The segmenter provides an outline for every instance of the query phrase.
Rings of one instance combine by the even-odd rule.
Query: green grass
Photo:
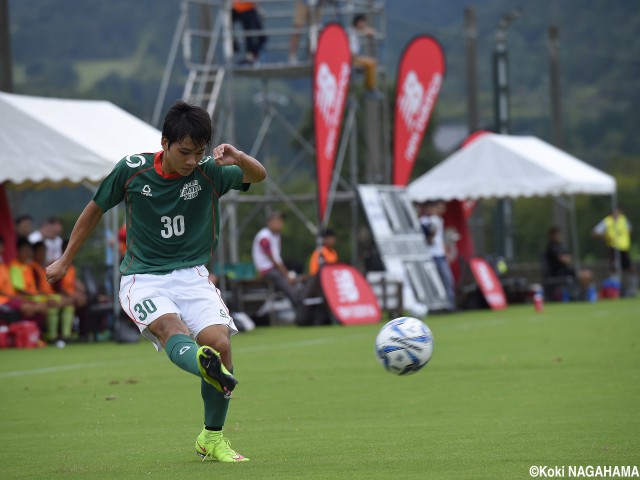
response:
[[[396,377],[386,373],[374,358],[373,341],[379,325],[358,327],[266,328],[234,337],[235,367],[240,383],[232,401],[226,431],[235,448],[253,461],[234,465],[198,461],[192,446],[201,427],[199,384],[196,378],[180,371],[146,341],[133,345],[74,345],[62,350],[51,348],[30,351],[0,350],[0,460],[3,478],[111,479],[115,478],[224,479],[528,478],[530,465],[640,465],[640,300],[622,300],[583,304],[548,305],[542,314],[535,313],[532,306],[512,307],[502,312],[485,311],[428,317],[427,321],[435,336],[435,352],[431,364],[414,376]]]

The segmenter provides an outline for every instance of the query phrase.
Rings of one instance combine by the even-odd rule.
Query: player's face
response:
[[[162,163],[162,168],[164,172],[169,174],[176,173],[182,176],[187,176],[192,173],[204,156],[205,151],[205,147],[197,148],[189,137],[185,137],[182,141],[169,144],[167,139],[162,137],[162,146],[164,151]]]

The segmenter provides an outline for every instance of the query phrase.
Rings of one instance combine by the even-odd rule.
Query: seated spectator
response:
[[[33,247],[26,239],[19,239],[17,245],[17,256],[9,265],[9,271],[12,284],[14,289],[21,298],[34,302],[43,304],[47,307],[46,314],[46,324],[48,335],[48,340],[52,342],[58,340],[57,346],[64,346],[64,342],[58,338],[57,330],[59,323],[61,304],[60,297],[54,294],[44,293],[40,291],[37,284],[33,266]]]
[[[583,269],[576,273],[571,256],[565,247],[562,242],[562,233],[559,227],[555,226],[549,229],[548,234],[548,241],[544,256],[545,266],[545,277],[548,279],[568,279],[578,282],[584,292],[593,279],[593,273],[589,270]]]
[[[15,231],[17,238],[28,238],[33,231],[33,216],[26,214],[18,216],[15,220]]]
[[[63,241],[61,237],[63,230],[63,225],[61,220],[56,217],[51,217],[42,223],[39,229],[31,233],[28,238],[29,242],[33,244],[40,241],[43,241],[46,247],[45,267],[49,265],[60,258],[62,254],[62,245]]]
[[[364,84],[365,88],[370,95],[381,96],[377,89],[377,62],[375,58],[363,54],[361,40],[362,37],[375,37],[376,31],[368,25],[365,15],[359,14],[354,16],[351,26],[348,31],[350,47],[353,55],[353,65],[357,67],[362,67],[364,71]]]
[[[73,323],[75,316],[75,300],[73,296],[56,290],[46,279],[46,273],[44,265],[46,260],[46,248],[44,242],[38,242],[33,245],[33,259],[31,264],[34,274],[38,291],[49,298],[55,300],[60,308],[58,317],[53,320],[47,318],[47,335],[50,340],[56,339],[66,342],[71,338]],[[75,268],[71,266],[68,273],[73,276],[73,280],[75,283]],[[63,252],[65,247],[63,242]]]
[[[24,320],[35,320],[40,326],[44,324],[44,315],[47,311],[47,305],[31,301],[21,298],[13,287],[10,276],[8,267],[3,260],[4,247],[5,247],[4,239],[0,236],[0,306],[10,312],[14,312],[19,319]]]
[[[309,265],[309,275],[313,276],[318,273],[320,266],[320,260],[322,260],[322,264],[330,264],[338,262],[338,254],[335,248],[336,242],[336,236],[334,231],[330,229],[326,229],[321,232],[322,245],[318,248],[315,249],[310,258]]]
[[[245,33],[250,35],[245,37],[245,57],[242,63],[253,64],[258,60],[260,53],[266,41],[266,36],[262,35],[252,35],[260,32],[263,28],[261,18],[256,8],[255,2],[243,2],[234,0],[232,7],[232,23],[240,22]]]
[[[255,267],[260,276],[271,281],[275,288],[284,293],[291,302],[294,308],[297,308],[301,302],[299,290],[295,288],[296,278],[295,272],[290,272],[282,260],[281,255],[281,243],[280,236],[284,223],[284,216],[282,212],[276,211],[270,214],[268,218],[267,225],[258,232],[254,238],[252,246],[252,256]]]

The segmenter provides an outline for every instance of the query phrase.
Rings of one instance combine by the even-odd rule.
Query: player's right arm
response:
[[[46,269],[47,281],[53,283],[59,280],[65,275],[75,256],[99,223],[104,213],[118,204],[123,200],[126,182],[140,169],[148,168],[146,154],[136,154],[127,156],[120,160],[109,175],[102,181],[96,193],[79,217],[71,234],[67,248],[61,258]]]
[[[65,275],[75,256],[99,223],[104,213],[92,199],[80,215],[72,231],[67,248],[60,259],[48,266],[46,270],[46,275],[48,283],[54,283],[59,280]]]

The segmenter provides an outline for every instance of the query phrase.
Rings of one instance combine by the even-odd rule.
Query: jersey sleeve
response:
[[[200,164],[205,174],[214,179],[215,188],[220,197],[232,189],[239,190],[244,192],[248,190],[251,184],[242,182],[243,177],[243,173],[240,167],[236,165],[224,166],[220,166],[216,165],[212,157],[204,157]]]
[[[220,179],[220,196],[232,189],[242,191],[246,191],[250,188],[250,183],[242,183],[243,175],[242,170],[236,164],[231,166],[219,167],[221,173],[219,177]]]
[[[131,173],[131,169],[127,167],[125,159],[121,159],[116,165],[109,175],[103,180],[93,198],[93,200],[103,212],[105,212],[117,205],[124,199],[126,183]]]

